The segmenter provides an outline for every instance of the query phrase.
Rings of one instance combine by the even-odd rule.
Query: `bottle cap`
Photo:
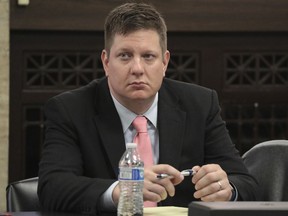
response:
[[[137,146],[137,144],[135,143],[126,143],[126,148],[136,148]]]

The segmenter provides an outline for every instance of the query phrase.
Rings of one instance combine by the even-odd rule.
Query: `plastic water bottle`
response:
[[[138,144],[134,143],[127,143],[125,152],[121,158],[119,164],[119,174],[118,178],[120,186],[120,195],[117,212],[118,216],[143,216],[143,195],[144,173],[144,164],[139,155],[136,148]]]

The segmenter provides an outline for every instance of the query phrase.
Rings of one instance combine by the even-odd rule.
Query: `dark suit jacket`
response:
[[[98,81],[94,80],[88,85],[79,89],[67,92],[50,99],[46,104],[45,111],[47,119],[45,140],[42,157],[40,164],[38,193],[44,209],[52,211],[72,211],[92,213],[99,212],[99,197],[113,182],[117,180],[119,159],[125,150],[125,144],[121,122],[110,95],[106,77]],[[159,92],[158,111],[158,123],[160,151],[159,163],[172,165],[179,170],[190,168],[195,165],[201,165],[211,163],[217,163],[228,173],[229,179],[239,191],[239,200],[256,200],[257,186],[255,181],[249,174],[230,139],[224,123],[221,119],[217,96],[215,91],[195,85],[183,83],[171,80],[165,78]],[[164,205],[187,206],[193,199],[194,187],[191,182],[191,178],[186,178],[181,184],[176,187],[176,195],[172,198],[168,198],[160,204]]]

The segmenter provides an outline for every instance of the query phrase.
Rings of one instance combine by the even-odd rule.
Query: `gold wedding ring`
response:
[[[218,191],[222,190],[222,188],[223,190],[222,185],[220,181],[217,181],[217,182],[219,186],[219,187]]]

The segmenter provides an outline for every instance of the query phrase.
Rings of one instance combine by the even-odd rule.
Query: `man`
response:
[[[127,3],[116,8],[109,13],[105,23],[105,48],[101,55],[106,77],[100,80],[95,80],[86,86],[79,89],[64,93],[49,100],[45,108],[47,120],[46,125],[46,133],[39,173],[39,197],[44,209],[52,211],[68,211],[92,213],[98,213],[102,211],[115,211],[118,203],[120,192],[117,180],[118,172],[118,162],[125,149],[125,143],[132,142],[135,132],[132,122],[138,116],[144,116],[148,121],[148,129],[151,139],[154,165],[144,167],[144,200],[155,202],[159,205],[187,206],[192,200],[216,201],[256,200],[257,184],[249,174],[230,139],[224,123],[221,119],[217,96],[215,91],[195,85],[175,81],[164,78],[170,56],[167,46],[166,25],[160,14],[151,5],[132,3]],[[196,173],[193,177],[183,177],[179,171],[192,168]],[[157,179],[156,175],[166,172],[174,178]]]

